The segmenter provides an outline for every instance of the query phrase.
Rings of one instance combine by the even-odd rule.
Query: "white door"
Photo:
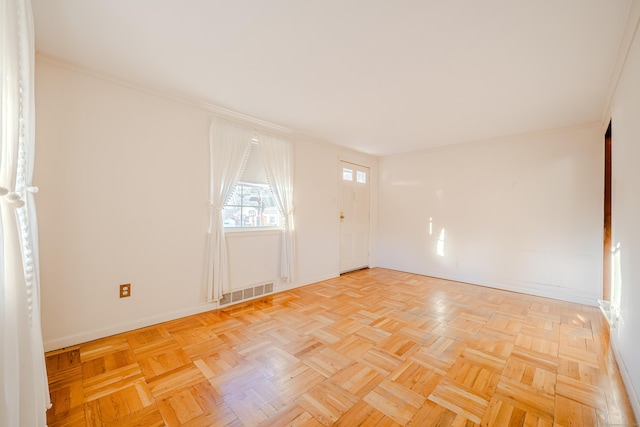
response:
[[[342,161],[340,167],[341,196],[340,201],[340,273],[346,272],[368,267],[369,263],[370,228],[370,168]]]

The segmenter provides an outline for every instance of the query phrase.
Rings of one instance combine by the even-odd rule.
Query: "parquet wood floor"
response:
[[[48,353],[46,357],[53,408],[48,413],[49,426],[539,426],[632,426],[637,425],[610,349],[606,323],[598,308],[383,269],[372,268],[229,308],[196,315]]]

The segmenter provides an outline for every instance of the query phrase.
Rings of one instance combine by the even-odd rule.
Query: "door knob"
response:
[[[341,221],[344,220],[345,217],[343,212],[341,212],[340,215],[340,219]]]

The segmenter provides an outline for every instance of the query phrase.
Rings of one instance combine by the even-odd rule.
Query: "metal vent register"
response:
[[[274,286],[273,282],[269,282],[258,285],[230,292],[231,293],[224,294],[219,303],[220,306],[226,305],[251,299],[264,295],[268,294],[273,293]]]

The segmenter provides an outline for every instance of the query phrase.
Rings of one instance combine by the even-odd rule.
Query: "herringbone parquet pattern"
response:
[[[188,317],[46,354],[53,407],[48,414],[49,426],[392,426],[593,426],[636,425],[610,349],[607,329],[598,308],[381,269],[372,268],[230,308]]]

